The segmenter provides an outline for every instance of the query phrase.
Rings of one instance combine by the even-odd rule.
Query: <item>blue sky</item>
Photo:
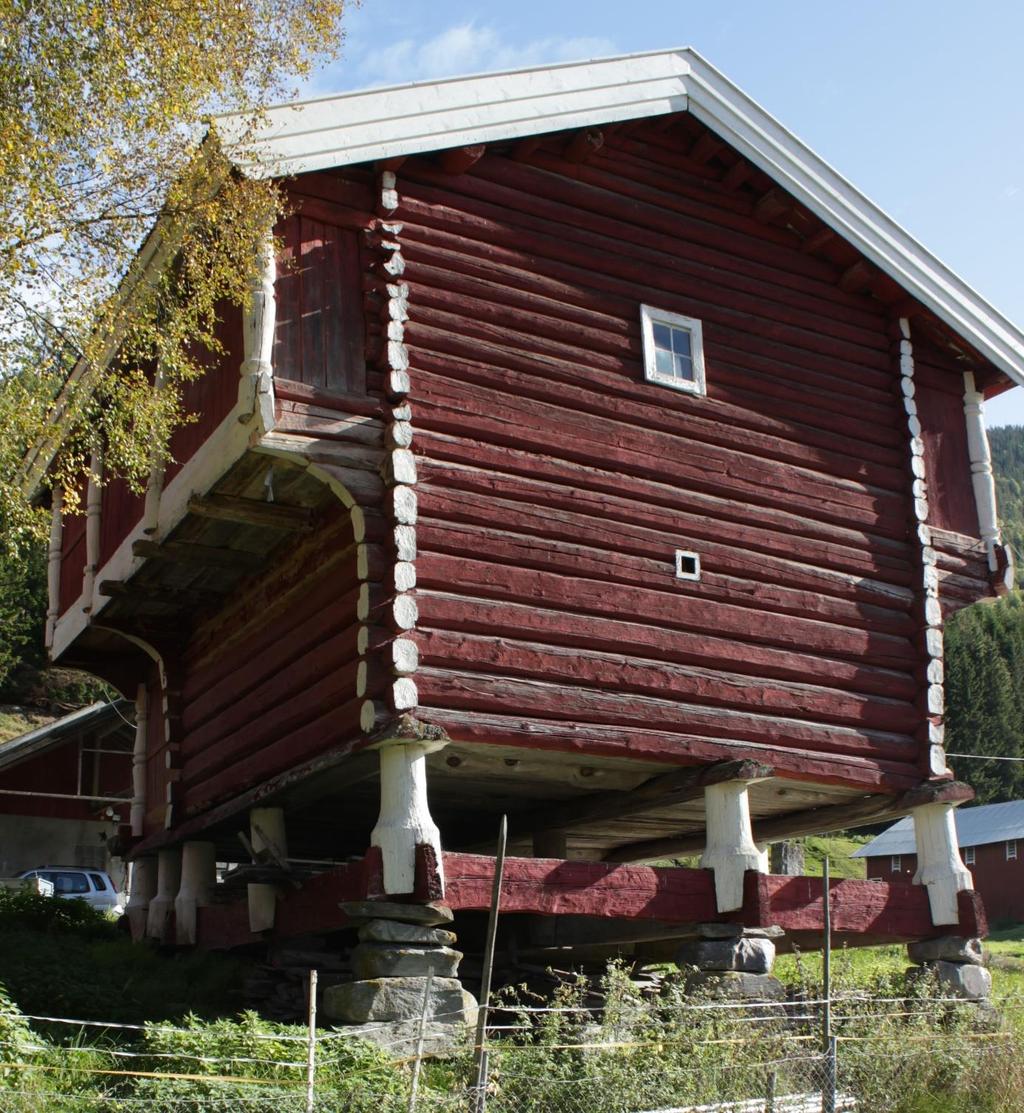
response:
[[[494,0],[484,5],[456,0],[366,0],[347,14],[347,37],[341,59],[315,76],[303,95],[566,60],[687,45],[696,49],[819,153],[1016,323],[1024,325],[1024,28],[1024,5],[1017,0],[981,0],[973,5],[942,0],[775,1],[725,0]],[[1024,388],[1017,387],[988,406],[988,424],[1024,423]]]

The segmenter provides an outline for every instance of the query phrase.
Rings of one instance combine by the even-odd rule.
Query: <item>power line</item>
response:
[[[971,754],[957,753],[947,752],[946,756],[951,757],[990,761],[1019,762],[1024,762],[1024,757],[1019,757]]]

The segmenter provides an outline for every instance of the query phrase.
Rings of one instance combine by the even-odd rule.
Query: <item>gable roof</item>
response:
[[[933,312],[1015,382],[1024,385],[1024,334],[852,185],[691,48],[683,48],[361,91],[269,109],[249,139],[250,119],[239,115],[221,116],[213,124],[238,167],[253,177],[284,176],[451,148],[687,111],[744,155]]]
[[[131,727],[120,708],[130,709],[128,701],[119,699],[112,702],[98,702],[70,713],[52,722],[45,724],[0,744],[0,771],[10,768],[30,758],[44,753],[86,730],[98,728],[119,718]]]
[[[958,809],[954,812],[956,824],[958,843],[960,847],[976,846],[1016,839],[1024,839],[1024,799],[1009,802]],[[870,842],[856,851],[851,856],[861,858],[896,855],[912,855],[917,853],[912,816],[900,820]]]

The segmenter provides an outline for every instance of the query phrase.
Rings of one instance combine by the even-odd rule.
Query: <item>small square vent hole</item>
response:
[[[676,578],[688,580],[699,580],[701,574],[699,553],[683,550],[675,550],[675,572]]]

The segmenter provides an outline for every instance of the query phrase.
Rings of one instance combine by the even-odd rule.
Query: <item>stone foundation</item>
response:
[[[942,994],[976,1002],[987,1001],[991,994],[991,973],[984,967],[981,942],[977,939],[967,939],[955,936],[945,936],[908,945],[908,956],[914,964],[907,972],[908,981],[931,975],[937,980],[939,990]]]
[[[775,957],[774,939],[783,934],[779,928],[747,929],[737,924],[710,923],[698,925],[696,939],[685,942],[677,952],[675,960],[678,966],[692,969],[685,982],[686,991],[753,1002],[782,1000],[785,996],[784,986],[771,973]]]
[[[416,905],[382,901],[361,901],[341,905],[348,918],[359,923],[359,943],[351,953],[352,970],[358,980],[326,989],[321,1010],[327,1018],[353,1026],[350,1034],[374,1040],[400,1056],[408,1053],[418,1037],[428,979],[433,976],[425,1009],[427,1020],[424,1047],[432,1052],[446,1049],[459,1042],[476,1022],[477,1003],[456,978],[462,954],[450,945],[456,941],[454,933],[441,926],[452,922],[452,913],[446,906],[436,903]]]

